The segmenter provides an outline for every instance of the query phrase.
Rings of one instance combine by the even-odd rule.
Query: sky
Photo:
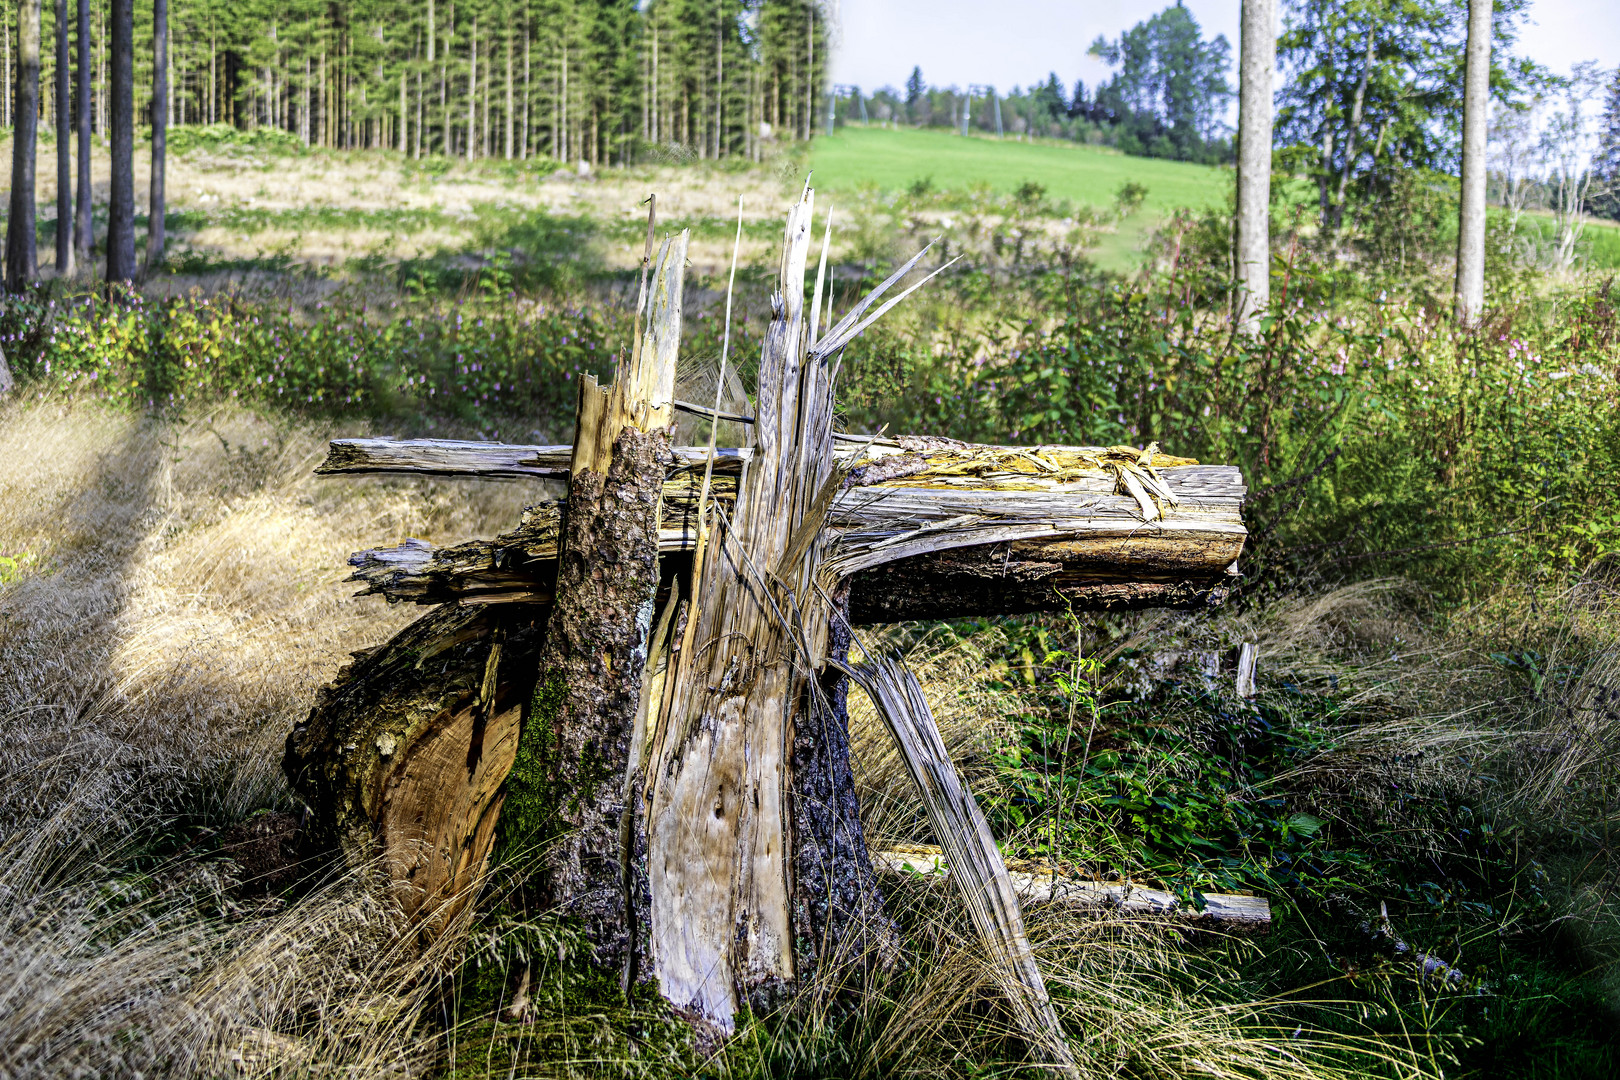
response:
[[[872,91],[884,85],[900,88],[914,65],[919,65],[927,82],[937,86],[988,84],[1003,92],[1043,80],[1054,70],[1069,88],[1079,78],[1092,86],[1109,75],[1108,67],[1085,52],[1099,35],[1112,38],[1173,2],[1101,3],[1089,0],[837,0],[839,9],[840,39],[834,53],[834,80]],[[1531,0],[1528,23],[1522,27],[1516,51],[1565,74],[1575,62],[1594,59],[1608,69],[1620,64],[1620,0]],[[1237,52],[1241,0],[1184,0],[1208,37],[1224,33]]]

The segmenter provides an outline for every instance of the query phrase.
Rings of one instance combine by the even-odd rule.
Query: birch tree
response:
[[[1455,293],[1455,318],[1460,322],[1471,323],[1477,320],[1484,307],[1484,286],[1486,207],[1486,143],[1491,47],[1492,0],[1470,0],[1466,55],[1460,204]]]
[[[1238,289],[1237,312],[1239,324],[1251,335],[1258,331],[1260,314],[1269,306],[1269,272],[1270,262],[1269,201],[1272,143],[1272,79],[1275,66],[1275,0],[1244,0],[1242,7],[1237,185],[1237,208],[1235,260]]]

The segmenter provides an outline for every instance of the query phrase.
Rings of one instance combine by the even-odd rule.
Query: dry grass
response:
[[[292,904],[239,899],[230,863],[204,859],[179,844],[263,808],[291,805],[278,770],[282,737],[352,649],[374,643],[417,613],[352,598],[341,580],[349,551],[415,534],[440,544],[506,529],[534,492],[519,485],[318,480],[309,474],[326,434],[233,412],[174,427],[85,407],[10,406],[0,411],[0,460],[23,464],[0,475],[0,818],[0,1075],[412,1075],[442,1066],[447,1046],[421,1019],[449,953],[417,958],[389,936],[390,921],[355,880],[335,880]],[[1086,1076],[1325,1077],[1354,1074],[1355,1054],[1396,1054],[1395,1072],[1423,1075],[1423,1049],[1317,1042],[1235,991],[1218,992],[1224,946],[1192,948],[1163,925],[1032,910],[1031,933]],[[963,1072],[985,1044],[1008,1036],[1010,1023],[960,906],[942,889],[910,882],[889,889],[918,943],[911,965],[837,1021],[849,1074]],[[1374,587],[1278,608],[1265,621],[1230,629],[1260,635],[1272,663],[1320,664],[1393,700],[1404,692],[1385,649],[1419,631],[1394,588]],[[990,782],[981,766],[1020,704],[1014,694],[984,689],[987,642],[889,636],[867,646],[902,645],[922,678],[948,745],[978,783]],[[880,723],[856,694],[851,733],[873,840],[911,838],[920,824],[917,804]],[[1535,730],[1569,735],[1554,761],[1542,754],[1517,789],[1556,811],[1559,785],[1590,783],[1614,734],[1580,709],[1550,712]],[[1572,701],[1607,709],[1614,665],[1593,669]],[[1391,727],[1357,753],[1387,754],[1396,737]],[[1143,620],[1140,635],[1171,635],[1170,621]]]
[[[358,257],[412,258],[470,246],[477,207],[492,206],[565,215],[588,215],[599,223],[644,219],[646,194],[657,191],[663,218],[735,220],[741,195],[747,221],[778,220],[804,178],[788,161],[741,171],[699,163],[602,170],[587,176],[565,169],[542,178],[498,161],[453,161],[441,172],[429,175],[395,153],[372,151],[317,151],[298,156],[247,152],[210,153],[202,149],[169,157],[166,185],[169,210],[220,211],[232,207],[271,211],[302,211],[320,207],[383,213],[429,209],[444,224],[413,231],[390,231],[379,227],[268,229],[246,236],[210,226],[185,239],[185,246],[221,259],[259,259],[274,253],[306,267],[330,267]],[[722,273],[731,255],[730,237],[693,243],[689,260],[700,273]],[[630,241],[604,244],[598,253],[608,267],[626,269],[640,265],[641,244]],[[93,199],[103,207],[110,187],[110,158],[99,139],[92,151]],[[133,158],[138,212],[145,212],[150,157],[142,145]],[[48,216],[55,201],[55,170],[40,168],[35,195],[42,214]],[[780,240],[745,240],[744,260],[768,263]],[[50,266],[51,246],[40,246],[41,269]],[[10,139],[0,140],[0,156],[10,154]],[[163,283],[183,292],[193,281]]]
[[[509,527],[529,493],[521,485],[363,484],[318,481],[309,474],[324,441],[315,432],[232,413],[176,428],[86,408],[1,408],[0,561],[0,855],[8,870],[0,891],[0,1075],[214,1075],[234,1052],[232,1071],[264,1071],[289,1057],[369,1073],[398,1070],[432,1049],[416,1044],[412,973],[422,962],[395,951],[375,906],[352,882],[336,881],[290,908],[231,900],[229,863],[200,861],[176,846],[176,829],[223,828],[256,809],[290,804],[278,767],[284,735],[351,650],[373,644],[417,613],[352,599],[341,580],[348,551],[414,534],[444,543]]]

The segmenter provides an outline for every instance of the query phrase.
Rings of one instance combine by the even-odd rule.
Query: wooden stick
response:
[[[1267,932],[1272,924],[1269,902],[1264,898],[1244,895],[1203,893],[1204,909],[1187,906],[1175,893],[1132,884],[1084,881],[1057,873],[1051,866],[1031,861],[1009,869],[1009,877],[1021,901],[1026,905],[1051,903],[1110,910],[1133,916],[1173,916],[1186,921],[1207,922],[1238,932]],[[885,871],[897,874],[915,874],[944,877],[950,874],[943,849],[934,845],[907,844],[873,852],[874,861]]]

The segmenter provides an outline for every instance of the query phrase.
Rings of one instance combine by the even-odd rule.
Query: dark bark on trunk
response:
[[[37,125],[39,100],[41,0],[23,0],[18,7],[18,47],[14,101],[12,185],[6,254],[6,284],[9,292],[20,293],[37,274],[36,216],[35,200]]]
[[[794,734],[791,762],[795,924],[801,980],[818,967],[824,972],[858,974],[891,967],[900,953],[897,927],[885,911],[883,895],[867,849],[850,761],[847,700],[850,679],[840,669],[847,664],[851,635],[849,620],[850,589],[848,580],[836,589],[828,644],[829,662],[820,677],[821,699],[813,698]],[[858,984],[858,980],[835,976],[833,985]]]
[[[70,53],[69,44],[70,28],[67,0],[55,0],[56,38],[55,86],[57,145],[57,211],[55,245],[56,268],[59,277],[72,274],[74,270],[72,174],[71,150],[72,117],[70,87]]]
[[[165,196],[167,111],[168,107],[168,23],[167,0],[153,0],[154,10],[153,38],[154,60],[151,107],[152,124],[148,240],[145,269],[149,272],[162,264],[164,257],[166,200]]]
[[[549,840],[540,886],[547,902],[582,920],[603,965],[623,970],[634,954],[635,913],[627,895],[626,869],[635,862],[620,840],[626,806],[626,787],[659,577],[658,548],[659,505],[668,453],[667,434],[626,427],[615,442],[606,476],[588,469],[572,478],[555,590],[556,598],[538,668],[540,672],[508,794],[502,829],[502,849],[517,851]]]
[[[1123,611],[1153,607],[1196,608],[1218,604],[1224,596],[1224,581],[1204,575],[1176,577],[1145,566],[1108,566],[1089,560],[1064,561],[1058,544],[1040,546],[1008,542],[960,548],[896,561],[853,574],[851,621],[858,625],[928,619],[1021,614],[1044,611],[1081,610]],[[1155,581],[1160,575],[1172,580]]]
[[[91,99],[93,79],[93,60],[90,24],[90,0],[78,0],[77,12],[79,73],[78,78],[78,95],[75,102],[78,150],[78,185],[76,207],[75,239],[79,263],[87,273],[91,271],[93,236],[91,161]]]
[[[106,276],[109,283],[131,282],[135,276],[133,142],[134,107],[133,102],[134,50],[133,0],[111,0],[110,39],[110,127],[111,172],[109,196]]]

